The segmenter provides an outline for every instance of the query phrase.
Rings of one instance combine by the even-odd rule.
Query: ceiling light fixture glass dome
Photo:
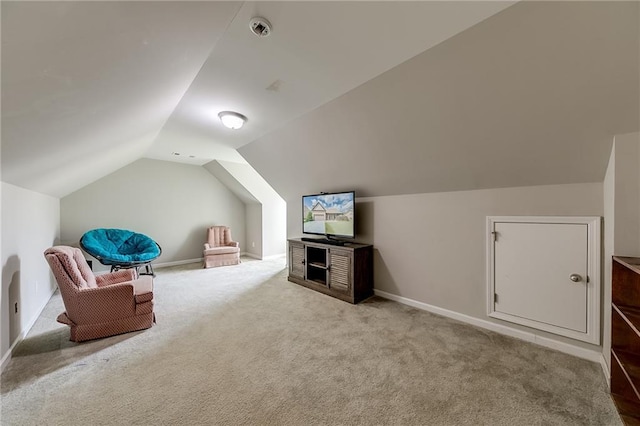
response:
[[[220,119],[224,126],[231,129],[240,129],[248,119],[245,116],[236,112],[230,111],[223,111],[218,114]]]

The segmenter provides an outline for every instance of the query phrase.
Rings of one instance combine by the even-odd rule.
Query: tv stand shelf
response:
[[[350,243],[343,243],[344,245],[325,244],[314,239],[289,239],[288,260],[289,275],[288,280],[320,292],[354,304],[373,295],[373,246],[364,244]]]
[[[312,238],[304,237],[300,239],[300,240],[304,242],[309,242],[323,244],[327,244],[337,246],[343,246],[347,243],[346,242],[339,240],[327,238]]]

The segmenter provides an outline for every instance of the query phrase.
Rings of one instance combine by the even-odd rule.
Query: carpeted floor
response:
[[[55,322],[55,317],[64,310],[59,293],[54,296],[2,375],[0,421],[1,425],[311,425],[316,424],[417,425],[620,425],[599,365],[376,297],[355,306],[287,282],[283,259],[260,261],[244,259],[242,265],[204,270],[195,264],[156,270],[155,293],[157,324],[149,330],[78,344],[68,341],[68,328]]]

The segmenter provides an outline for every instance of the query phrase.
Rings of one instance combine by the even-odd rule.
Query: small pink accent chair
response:
[[[153,311],[153,278],[149,274],[137,278],[134,269],[126,269],[95,276],[88,265],[80,249],[66,246],[55,246],[46,250],[44,254],[57,281],[66,310],[57,317],[57,321],[70,326],[70,340],[77,342],[99,338],[150,328],[156,320]]]
[[[208,227],[207,241],[204,245],[204,268],[232,265],[236,265],[240,263],[240,250],[238,242],[232,241],[231,237],[230,230],[227,226],[214,226],[209,228]]]

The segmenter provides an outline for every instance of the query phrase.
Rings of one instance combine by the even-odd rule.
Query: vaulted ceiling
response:
[[[251,163],[280,193],[298,196],[307,189],[363,189],[362,196],[602,180],[612,134],[638,130],[638,19],[638,3],[626,2],[385,2],[2,2],[2,180],[60,198],[142,157],[203,165],[213,160]],[[236,110],[250,118],[246,126],[237,132],[222,127],[216,117],[220,110]],[[262,15],[274,25],[270,37],[259,38],[249,32],[249,19]]]
[[[614,135],[636,132],[640,129],[640,2],[538,2],[519,3],[403,63],[340,97],[239,149],[252,166],[288,201],[297,200],[301,194],[355,189],[360,197],[574,183],[603,182]]]
[[[244,162],[235,149],[259,138],[513,4],[509,2],[78,2],[2,2],[2,180],[33,190],[61,197],[139,158],[148,157],[202,165],[214,159]],[[234,109],[249,117],[249,123],[240,131],[231,131],[219,125],[217,112]],[[274,28],[269,38],[258,38],[249,31],[249,20],[255,16],[265,16]]]

